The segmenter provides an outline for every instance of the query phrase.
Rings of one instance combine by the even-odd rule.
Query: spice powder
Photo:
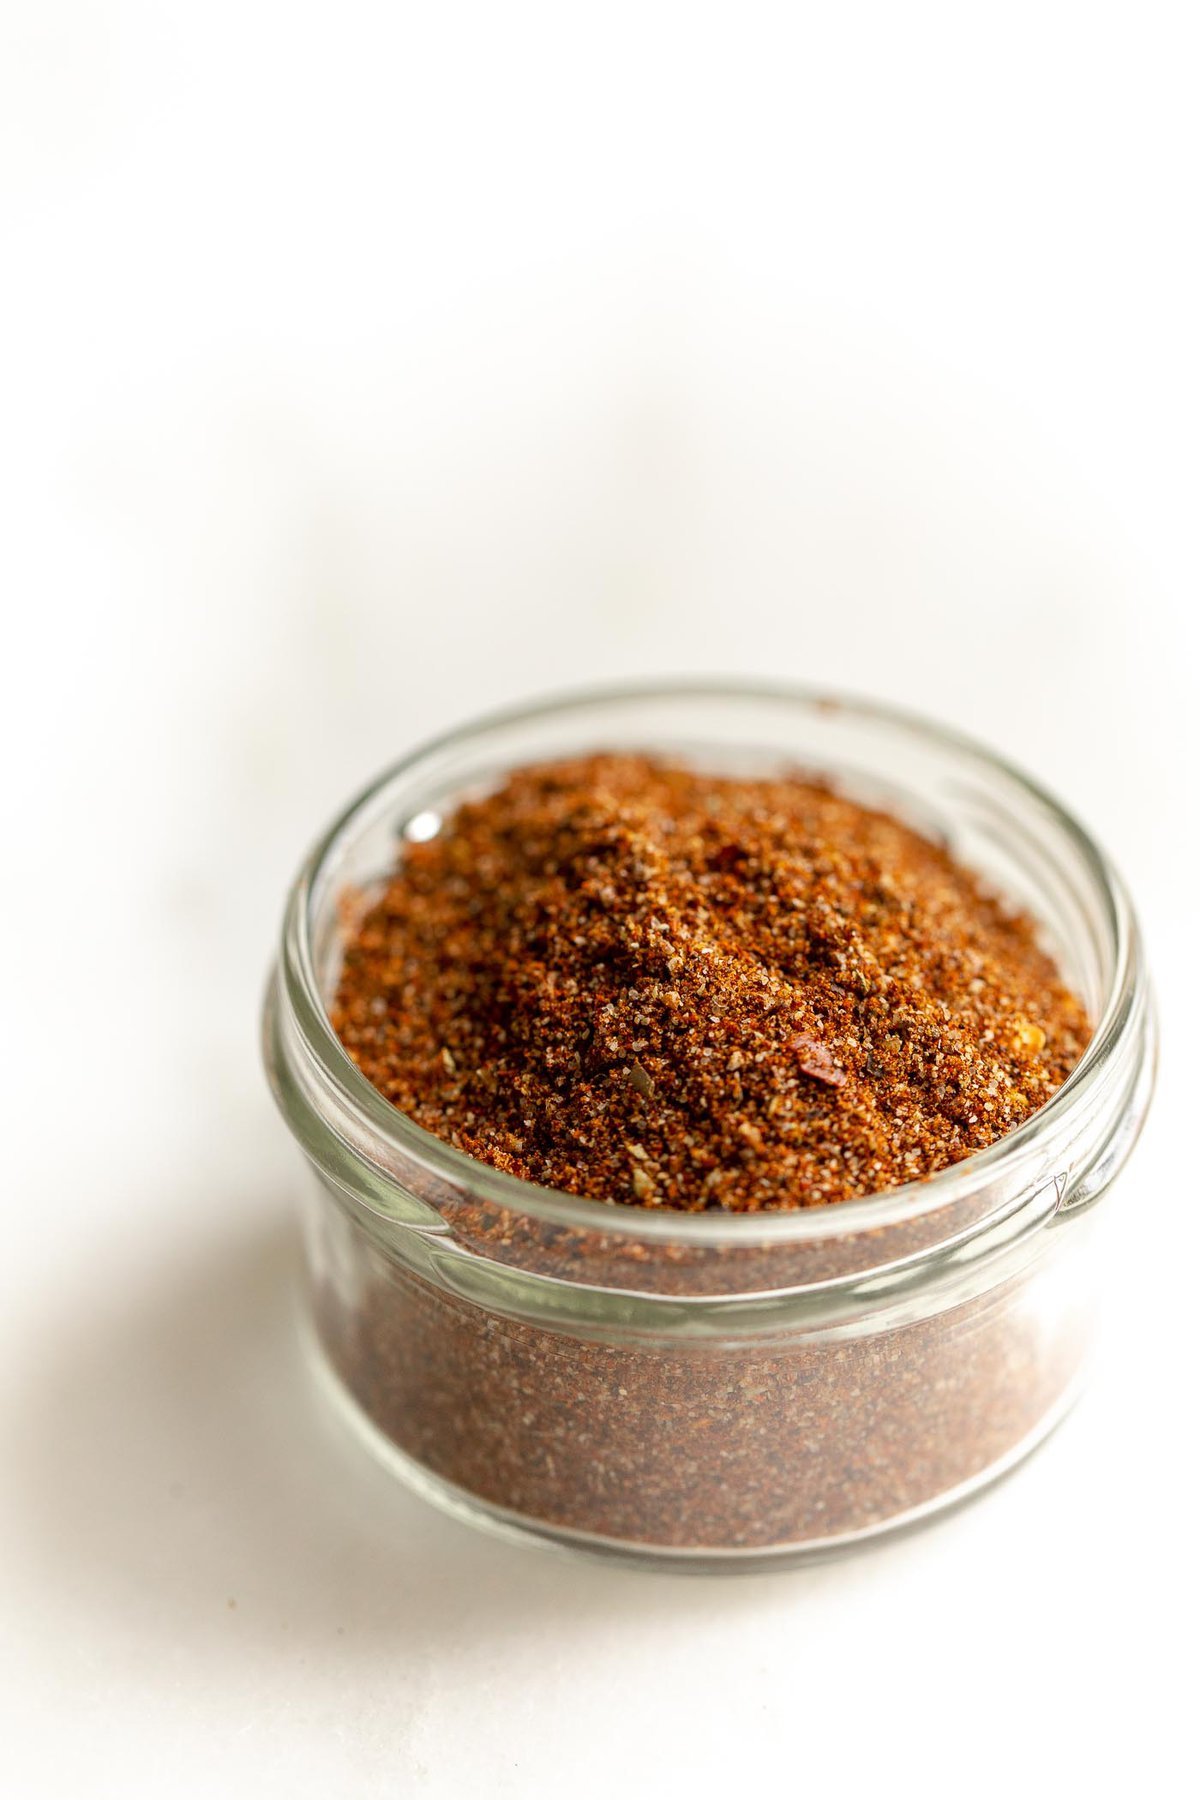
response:
[[[1067,1077],[1090,1037],[1087,1014],[1039,943],[1033,921],[1008,907],[937,843],[811,779],[714,777],[643,756],[608,754],[518,770],[494,793],[463,804],[431,841],[404,844],[396,869],[372,898],[351,908],[332,1025],[365,1077],[416,1123],[492,1168],[598,1202],[596,1234],[546,1231],[517,1216],[456,1219],[461,1236],[499,1259],[593,1283],[614,1208],[767,1213],[833,1205],[929,1175],[982,1149],[1031,1116]],[[606,1341],[503,1316],[357,1242],[340,1247],[360,1265],[351,1295],[329,1282],[316,1298],[325,1348],[363,1410],[390,1439],[432,1472],[493,1506],[564,1530],[679,1549],[745,1549],[834,1539],[919,1510],[1003,1460],[1031,1435],[1073,1377],[1083,1346],[1072,1306],[1054,1304],[1054,1264],[935,1316],[863,1333],[761,1341]],[[1051,1302],[1030,1307],[1030,1282],[1043,1283]],[[686,1257],[675,1288],[687,1293]]]

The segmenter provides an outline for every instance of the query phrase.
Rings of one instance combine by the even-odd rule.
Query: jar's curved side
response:
[[[1132,1154],[1146,1122],[1156,1082],[1159,1051],[1158,1012],[1149,978],[1144,975],[1133,1001],[1120,1064],[1114,1072],[1113,1092],[1106,1101],[1110,1128],[1096,1135],[1086,1151],[1065,1173],[1055,1223],[1076,1219],[1096,1205],[1114,1184]]]
[[[965,1479],[958,1487],[936,1494],[905,1512],[858,1529],[767,1546],[682,1546],[625,1540],[533,1518],[473,1493],[433,1471],[400,1448],[359,1405],[330,1366],[315,1335],[308,1336],[308,1348],[317,1381],[347,1430],[387,1472],[453,1519],[510,1542],[544,1548],[561,1554],[674,1574],[733,1576],[782,1571],[840,1558],[921,1530],[975,1501],[1013,1473],[1056,1431],[1077,1401],[1084,1383],[1077,1379],[1065,1387],[1056,1402],[1002,1458]]]
[[[1001,1471],[1021,1445],[1034,1437],[1079,1382],[1089,1343],[1093,1287],[1080,1233],[1040,1236],[1038,1255],[993,1288],[931,1314],[881,1313],[849,1332],[797,1329],[742,1336],[696,1336],[684,1331],[592,1332],[519,1320],[430,1282],[383,1253],[319,1185],[309,1202],[306,1230],[313,1316],[324,1357],[352,1403],[388,1442],[431,1477],[540,1530],[580,1533],[648,1550],[765,1551],[855,1538],[932,1508]]]
[[[265,1070],[274,1100],[306,1158],[329,1184],[376,1223],[377,1231],[385,1225],[405,1231],[447,1232],[451,1227],[431,1199],[426,1199],[379,1164],[367,1145],[337,1128],[342,1115],[332,1102],[323,1108],[317,1070],[306,1053],[302,1029],[293,1013],[279,963],[271,969],[264,996],[261,1019],[261,1043]]]

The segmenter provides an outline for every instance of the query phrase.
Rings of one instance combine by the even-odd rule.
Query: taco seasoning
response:
[[[323,1356],[375,1445],[446,1504],[587,1547],[715,1562],[826,1549],[917,1518],[974,1490],[1042,1436],[1073,1394],[1089,1331],[1080,1267],[1079,1127],[1037,1144],[1037,1122],[1087,1056],[1093,1022],[1031,917],[928,833],[824,776],[783,768],[741,775],[632,746],[509,767],[437,811],[406,812],[393,863],[325,890],[335,948],[325,1002],[351,1090],[404,1140],[375,1155],[369,1194],[327,1166],[308,1223],[313,1310]],[[355,1160],[354,1136],[335,1127],[341,1158]]]

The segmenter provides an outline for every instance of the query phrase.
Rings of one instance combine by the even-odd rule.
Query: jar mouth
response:
[[[279,1104],[311,1156],[324,1163],[323,1148],[367,1166],[378,1179],[407,1188],[395,1166],[414,1168],[458,1193],[541,1223],[649,1242],[685,1243],[699,1248],[782,1242],[795,1244],[903,1224],[959,1202],[1005,1175],[1046,1163],[1048,1145],[1075,1120],[1093,1110],[1146,1003],[1138,927],[1124,886],[1100,845],[1054,797],[1017,766],[963,734],[886,703],[801,686],[763,682],[683,679],[593,687],[489,713],[420,745],[361,790],[312,848],[289,894],[276,975],[268,994],[264,1026],[269,1071]],[[1103,997],[1092,1009],[1094,1030],[1080,1061],[1048,1101],[1023,1123],[984,1149],[927,1176],[873,1194],[810,1208],[727,1214],[642,1209],[542,1187],[479,1162],[421,1127],[387,1100],[358,1069],[334,1032],[321,991],[315,942],[316,912],[363,821],[382,812],[384,800],[403,780],[474,740],[628,704],[656,702],[781,707],[880,728],[961,760],[964,769],[999,778],[1071,848],[1088,884],[1107,952]],[[590,747],[607,747],[601,730]]]

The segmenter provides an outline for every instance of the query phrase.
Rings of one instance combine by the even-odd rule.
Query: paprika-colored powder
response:
[[[362,1072],[404,1113],[469,1155],[536,1184],[623,1205],[742,1212],[816,1206],[872,1193],[930,1174],[983,1148],[1032,1115],[1071,1071],[1090,1035],[1084,1006],[1066,989],[1028,919],[1007,907],[936,843],[812,780],[715,778],[636,755],[601,755],[515,772],[497,792],[465,804],[431,841],[406,845],[398,869],[350,935],[332,1021]]]

